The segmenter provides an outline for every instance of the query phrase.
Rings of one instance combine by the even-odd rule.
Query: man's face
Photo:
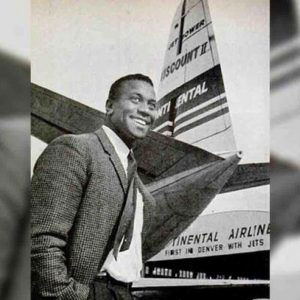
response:
[[[112,100],[108,100],[107,105],[107,109],[112,112],[109,114],[111,123],[117,131],[121,138],[125,141],[133,141],[145,137],[151,128],[156,118],[157,112],[155,94],[153,87],[147,82],[140,80],[129,80],[123,82],[118,90],[117,98]]]

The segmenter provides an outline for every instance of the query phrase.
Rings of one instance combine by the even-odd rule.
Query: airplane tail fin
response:
[[[158,118],[155,125],[155,131],[201,148],[218,155],[225,157],[236,151],[236,147],[223,79],[210,12],[207,0],[183,0],[176,11],[172,24],[158,91],[159,99],[159,105]]]

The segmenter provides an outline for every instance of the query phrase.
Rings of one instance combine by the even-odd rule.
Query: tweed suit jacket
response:
[[[32,242],[31,260],[32,278],[32,299],[40,299],[83,300],[88,298],[89,285],[95,277],[112,247],[123,205],[127,186],[127,178],[119,158],[104,131],[101,128],[94,133],[78,135],[65,135],[54,140],[46,149],[37,161],[32,180],[31,224]],[[142,235],[142,252],[144,260],[148,259],[164,247],[169,241],[180,233],[195,217],[180,214],[180,209],[185,203],[173,205],[162,201],[156,203],[154,198],[150,194],[137,176],[138,187],[143,197],[144,207],[144,219]]]

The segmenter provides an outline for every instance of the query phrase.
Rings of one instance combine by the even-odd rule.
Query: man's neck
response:
[[[129,149],[132,149],[134,147],[135,143],[135,139],[132,139],[128,137],[124,136],[124,134],[115,127],[113,123],[108,119],[110,118],[106,118],[104,124],[104,125],[108,127],[117,134],[122,141],[126,144]]]

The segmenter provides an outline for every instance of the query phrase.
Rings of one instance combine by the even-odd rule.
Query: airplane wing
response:
[[[32,118],[32,135],[47,143],[51,142],[53,139],[63,134],[92,132],[99,128],[103,123],[105,114],[92,108],[47,89],[32,83],[32,110],[31,114]],[[151,132],[145,139],[139,142],[135,150],[135,155],[138,162],[139,173],[145,184],[148,184],[210,162],[224,160],[221,157],[202,149],[171,138],[155,132]],[[239,166],[221,192],[227,192],[267,184],[269,183],[268,167],[267,164],[245,164]]]

